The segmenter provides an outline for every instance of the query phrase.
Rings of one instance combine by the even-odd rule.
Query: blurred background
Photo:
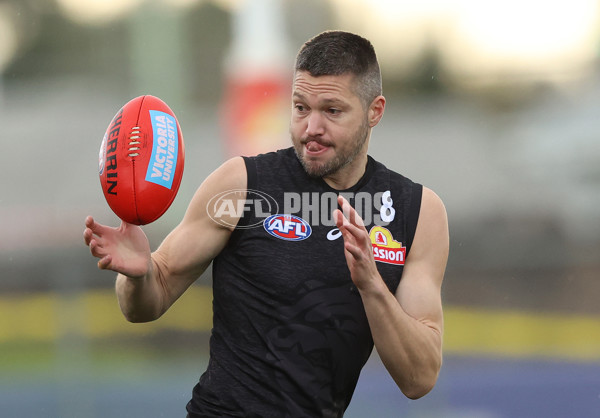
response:
[[[351,30],[371,39],[379,55],[388,105],[384,119],[372,134],[371,155],[391,168],[435,190],[445,202],[450,220],[451,252],[443,289],[445,312],[445,361],[437,387],[422,400],[409,401],[401,395],[374,353],[362,375],[347,417],[597,417],[600,410],[600,71],[600,2],[596,0],[278,0],[0,0],[0,409],[1,417],[182,417],[193,386],[205,367],[211,321],[211,279],[209,271],[162,318],[151,324],[129,324],[122,318],[114,296],[114,274],[98,270],[82,239],[83,221],[91,213],[102,223],[119,224],[102,197],[97,168],[100,143],[110,120],[126,101],[146,93],[165,99],[178,117],[186,143],[186,169],[176,202],[162,218],[145,228],[153,248],[178,223],[199,183],[228,157],[288,146],[289,89],[294,55],[305,40],[326,29]]]

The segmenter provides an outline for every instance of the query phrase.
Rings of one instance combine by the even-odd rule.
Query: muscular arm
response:
[[[403,275],[395,295],[390,293],[378,272],[372,254],[371,242],[360,218],[347,202],[340,201],[347,218],[338,211],[335,217],[344,237],[346,257],[352,278],[360,292],[379,356],[398,386],[407,397],[415,399],[427,394],[436,383],[442,361],[442,344],[443,320],[441,298],[441,286],[447,261],[449,244],[447,220],[445,209],[439,197],[429,189],[424,188],[418,224],[412,247],[405,264]]]
[[[207,212],[207,205],[211,198],[221,192],[234,189],[245,189],[247,180],[245,165],[242,158],[235,158],[226,162],[208,177],[198,189],[191,201],[182,221],[164,240],[154,253],[139,250],[144,246],[138,244],[145,238],[140,228],[129,224],[123,224],[118,230],[91,223],[85,231],[84,236],[94,255],[100,258],[98,264],[100,268],[117,271],[116,292],[121,309],[125,317],[132,322],[145,322],[155,320],[163,314],[204,271],[226,244],[234,227],[227,227],[214,221]],[[239,219],[234,216],[226,219],[228,225],[236,225]],[[123,234],[137,236],[134,240],[122,238]],[[136,242],[135,250],[127,251],[128,245],[133,247]],[[120,235],[113,232],[121,230]]]

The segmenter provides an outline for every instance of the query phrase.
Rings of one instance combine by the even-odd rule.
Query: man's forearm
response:
[[[408,315],[402,308],[395,297],[382,282],[382,287],[361,292],[361,294],[377,351],[386,368],[404,394],[411,399],[422,397],[430,391],[436,383],[442,361],[441,346],[441,331]]]
[[[121,310],[126,319],[131,322],[147,322],[152,321],[160,317],[164,312],[164,308],[162,290],[157,279],[157,269],[152,261],[148,272],[144,277],[138,278],[134,278],[128,277],[122,274],[118,274],[116,281],[115,287],[118,300]]]

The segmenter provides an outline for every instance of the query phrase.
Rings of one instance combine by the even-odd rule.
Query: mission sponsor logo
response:
[[[308,238],[311,234],[312,230],[309,224],[303,219],[297,216],[282,214],[275,214],[265,219],[263,223],[264,229],[271,235],[280,239],[291,241],[300,241]]]
[[[373,253],[375,261],[391,264],[400,265],[405,265],[406,249],[400,242],[394,240],[390,231],[382,226],[375,226],[370,229],[369,235],[372,243]]]

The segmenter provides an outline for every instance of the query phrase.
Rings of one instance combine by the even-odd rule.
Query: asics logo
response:
[[[336,240],[342,236],[342,234],[339,228],[334,228],[327,233],[327,236],[326,236],[329,241],[333,241]]]

